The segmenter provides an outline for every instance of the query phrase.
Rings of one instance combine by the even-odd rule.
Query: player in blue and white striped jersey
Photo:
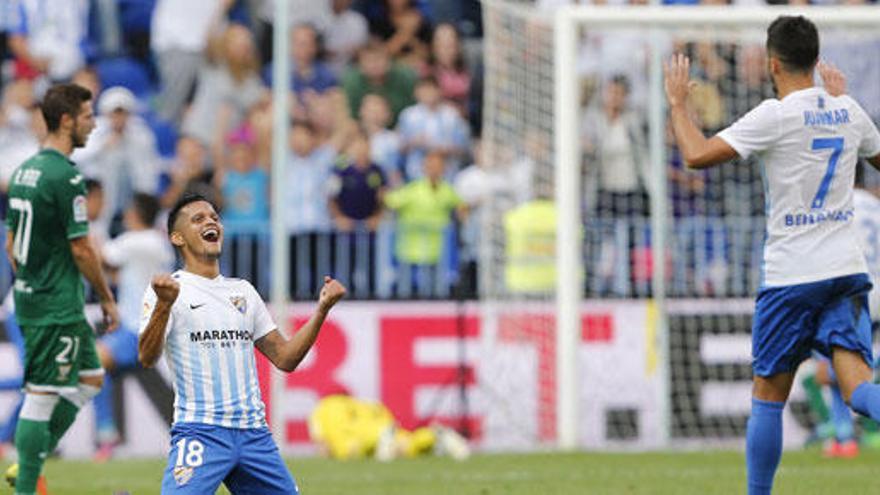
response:
[[[202,196],[185,196],[170,212],[168,222],[169,239],[183,258],[184,269],[171,274],[156,275],[146,292],[139,341],[139,360],[146,367],[155,365],[163,351],[174,377],[175,411],[168,465],[162,483],[162,494],[197,494],[214,493],[222,481],[232,493],[297,494],[298,490],[282,459],[267,427],[264,405],[259,392],[254,354],[255,346],[281,371],[292,372],[311,348],[329,311],[345,294],[347,290],[338,282],[326,276],[315,313],[290,341],[278,331],[263,301],[249,282],[220,276],[219,261],[223,238],[223,227],[215,207]]]

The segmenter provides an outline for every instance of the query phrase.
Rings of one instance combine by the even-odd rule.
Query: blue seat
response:
[[[156,137],[157,147],[160,154],[163,158],[170,158],[174,156],[176,149],[176,145],[179,135],[177,128],[172,123],[159,119],[156,114],[151,112],[144,115],[144,119],[153,131]]]
[[[95,65],[95,69],[104,88],[108,88],[114,86],[122,86],[127,88],[133,92],[138,98],[144,99],[150,95],[153,91],[152,84],[146,67],[135,59],[127,57],[116,57],[97,61]]]

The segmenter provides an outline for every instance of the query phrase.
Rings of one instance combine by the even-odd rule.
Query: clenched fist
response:
[[[173,304],[179,294],[180,286],[178,282],[169,274],[156,274],[152,280],[152,287],[159,301],[169,304]]]
[[[346,295],[347,290],[341,283],[329,276],[324,276],[324,284],[320,292],[319,299],[319,306],[322,311],[328,311],[341,299]]]

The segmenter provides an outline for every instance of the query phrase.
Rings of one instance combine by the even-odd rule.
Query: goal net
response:
[[[781,14],[802,13],[820,26],[821,58],[837,65],[849,78],[849,91],[876,121],[880,118],[880,34],[880,11],[863,7],[790,9],[765,7],[544,7],[542,3],[484,0],[485,44],[485,89],[482,166],[497,182],[496,192],[481,209],[480,293],[487,313],[484,343],[492,350],[480,367],[488,379],[484,396],[510,414],[489,419],[486,428],[500,430],[509,445],[541,444],[593,448],[644,448],[736,442],[743,436],[750,403],[750,324],[759,279],[764,233],[764,193],[760,159],[739,160],[702,172],[686,171],[667,126],[660,63],[676,51],[691,57],[694,86],[689,107],[706,134],[716,133],[775,92],[767,72],[764,45],[768,23]],[[797,384],[785,418],[788,442],[802,442],[816,423]],[[877,174],[867,173],[866,181],[878,185]]]

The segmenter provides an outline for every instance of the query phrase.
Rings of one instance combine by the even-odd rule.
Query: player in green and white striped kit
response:
[[[85,181],[68,157],[75,148],[83,146],[94,126],[90,91],[74,84],[62,84],[50,88],[40,106],[49,132],[42,149],[14,172],[10,182],[7,227],[6,250],[15,271],[14,293],[16,317],[25,339],[25,396],[15,436],[20,466],[13,466],[6,477],[15,484],[17,494],[37,493],[37,483],[44,460],[73,422],[79,409],[98,393],[103,381],[103,372],[96,350],[94,333],[85,318],[82,276],[86,278],[100,297],[103,314],[109,331],[117,328],[119,317],[115,301],[101,270],[99,260],[88,236]]]

